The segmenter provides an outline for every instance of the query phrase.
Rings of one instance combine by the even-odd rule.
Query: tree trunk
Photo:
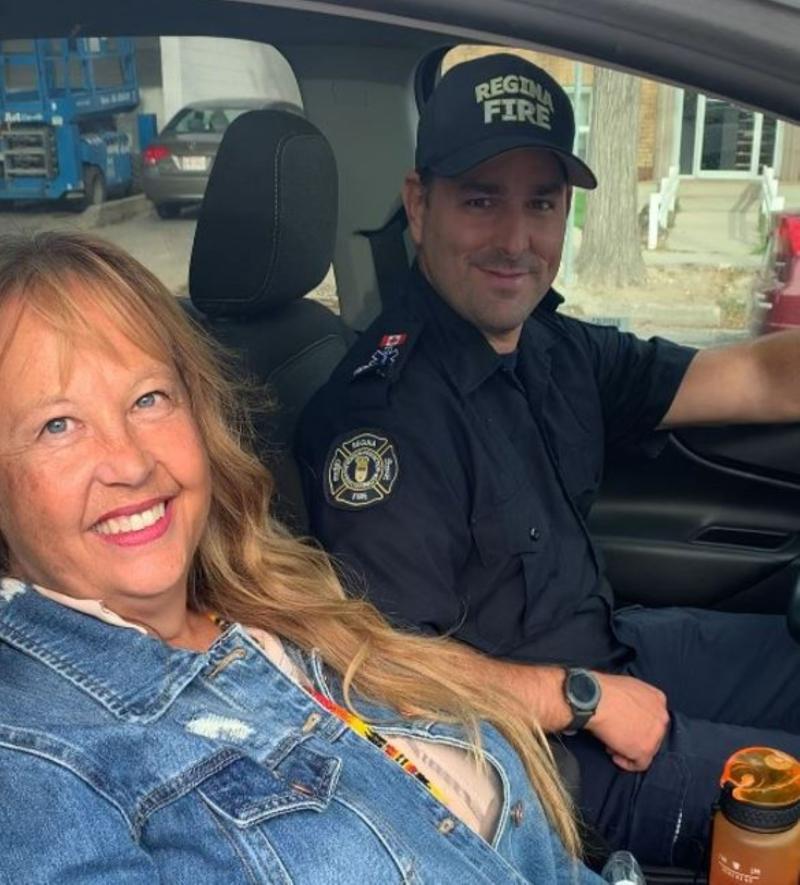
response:
[[[645,268],[641,252],[637,199],[637,162],[639,82],[632,76],[604,68],[594,68],[594,78],[588,163],[595,173],[599,182],[596,191],[587,193],[587,204],[581,244],[575,267],[581,283],[596,286],[612,286],[618,288],[642,283],[645,278]]]

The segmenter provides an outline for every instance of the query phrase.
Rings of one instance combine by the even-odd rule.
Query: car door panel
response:
[[[743,611],[784,611],[800,570],[800,425],[758,427],[696,428],[673,433],[658,458],[616,454],[608,459],[601,494],[590,516],[590,529],[603,550],[619,604],[632,602],[648,605],[693,605]]]

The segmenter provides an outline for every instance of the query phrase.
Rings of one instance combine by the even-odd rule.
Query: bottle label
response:
[[[721,873],[732,881],[744,885],[756,885],[761,881],[762,871],[758,866],[747,864],[743,864],[736,860],[722,853],[717,853],[717,867]]]

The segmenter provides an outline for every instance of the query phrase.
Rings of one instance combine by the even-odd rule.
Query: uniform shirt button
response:
[[[518,801],[511,807],[510,816],[513,826],[518,827],[522,824],[524,817],[524,806],[522,802]]]
[[[530,539],[534,542],[538,542],[541,536],[539,529],[535,527],[531,527],[529,531],[529,535]]]

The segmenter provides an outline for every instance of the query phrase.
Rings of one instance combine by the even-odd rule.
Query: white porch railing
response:
[[[778,195],[778,181],[772,168],[765,165],[762,172],[761,181],[761,202],[760,207],[761,215],[768,219],[772,216],[773,213],[782,211],[785,206],[785,198]]]
[[[661,179],[659,191],[650,195],[648,222],[648,234],[647,247],[649,251],[657,248],[660,231],[666,231],[673,220],[677,198],[679,179],[678,166],[671,166],[668,175]]]

